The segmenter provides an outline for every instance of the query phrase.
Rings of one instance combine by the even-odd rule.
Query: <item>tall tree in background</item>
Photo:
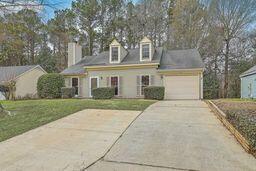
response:
[[[205,18],[207,13],[206,8],[200,1],[196,0],[178,0],[180,1],[176,1],[176,4],[173,10],[173,19],[172,23],[173,33],[173,43],[170,45],[174,48],[180,49],[193,48],[199,48],[199,46],[200,42],[205,35],[205,29],[206,25]]]
[[[35,64],[35,59],[38,49],[38,47],[41,43],[40,33],[41,29],[43,26],[43,24],[37,13],[31,10],[25,9],[20,11],[19,11],[16,16],[17,16],[17,22],[22,24],[24,28],[23,36],[23,40],[25,44],[25,48],[26,58],[27,62],[31,64]]]
[[[49,38],[49,42],[52,46],[53,50],[53,55],[55,56],[56,60],[56,66],[58,71],[61,71],[66,68],[67,64],[67,60],[68,42],[73,41],[76,36],[77,32],[76,28],[75,27],[74,16],[72,12],[68,9],[64,10],[62,10],[55,12],[55,18],[54,18],[47,23],[48,27]]]
[[[238,0],[212,0],[211,4],[211,8],[215,9],[213,14],[211,15],[216,15],[217,18],[220,25],[223,29],[223,40],[225,44],[224,51],[224,80],[223,97],[227,97],[228,93],[229,76],[230,54],[230,48],[232,41],[240,36],[244,31],[248,25],[252,23],[253,20],[255,20],[256,14],[256,5],[255,0],[242,0],[244,1]]]
[[[88,52],[87,50],[87,55],[92,55],[95,43],[96,37],[96,29],[98,25],[98,21],[97,20],[99,16],[98,17],[99,10],[100,12],[100,7],[97,0],[77,0],[77,1],[72,3],[72,9],[74,13],[75,13],[77,18],[76,20],[80,30],[86,35],[87,46]]]

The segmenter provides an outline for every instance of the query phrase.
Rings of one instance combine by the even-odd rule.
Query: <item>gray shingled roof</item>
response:
[[[132,64],[155,63],[159,63],[160,67],[158,68],[162,70],[169,69],[184,69],[203,68],[204,66],[201,58],[199,53],[196,49],[182,50],[163,50],[162,46],[155,49],[155,50],[152,61],[148,62],[142,62],[140,61],[140,57],[139,48],[128,50],[128,53],[126,57],[118,64],[113,64],[109,63],[109,51],[106,51],[94,56],[87,56],[85,57],[79,62],[75,65],[71,66],[60,73],[67,75],[81,74],[85,73],[85,71],[84,67],[89,66],[108,66],[121,65]]]
[[[162,70],[181,69],[188,69],[203,68],[204,66],[203,62],[197,49],[188,49],[186,50],[168,50],[164,51],[164,53],[162,57],[159,69]]]
[[[29,65],[25,66],[14,66],[0,67],[0,83],[17,77],[27,71],[37,66],[38,65]]]
[[[244,77],[249,75],[256,74],[256,65],[254,66],[240,75],[240,77]]]

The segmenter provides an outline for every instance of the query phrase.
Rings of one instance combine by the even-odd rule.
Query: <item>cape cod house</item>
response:
[[[166,50],[161,47],[154,47],[150,39],[144,37],[141,41],[139,47],[134,49],[125,49],[117,40],[113,40],[109,47],[109,51],[105,51],[94,56],[88,56],[82,57],[82,49],[80,45],[76,43],[68,43],[68,67],[62,73],[65,77],[65,83],[67,87],[76,87],[76,95],[80,97],[89,98],[92,96],[92,89],[99,87],[115,87],[115,96],[121,98],[143,98],[144,92],[144,87],[151,86],[165,86],[165,99],[203,99],[203,63],[199,53],[196,49],[180,50]]]

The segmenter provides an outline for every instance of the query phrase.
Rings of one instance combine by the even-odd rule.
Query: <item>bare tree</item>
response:
[[[255,0],[212,0],[211,4],[211,8],[213,8],[212,12],[215,13],[216,16],[220,26],[223,30],[223,39],[225,46],[223,51],[224,55],[224,83],[223,96],[227,98],[228,90],[228,79],[229,75],[230,51],[230,47],[232,40],[238,37],[245,30],[248,25],[255,21],[256,15],[256,5]]]

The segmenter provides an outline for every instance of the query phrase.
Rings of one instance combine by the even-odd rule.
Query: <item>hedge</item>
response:
[[[114,88],[106,87],[102,87],[100,88],[96,88],[92,90],[92,95],[94,99],[109,99],[113,98],[115,93],[115,89]]]
[[[49,74],[45,74],[40,77],[39,78],[37,84],[37,88],[38,96],[42,98],[60,98],[61,96],[61,88],[64,87],[65,81],[63,76],[57,73],[51,73]]]
[[[163,100],[164,98],[164,96],[165,88],[160,86],[150,86],[145,88],[144,89],[144,98],[147,99]]]
[[[243,111],[238,111],[240,112],[234,111],[230,111],[226,112],[227,116],[227,120],[248,140],[251,146],[255,151],[256,149],[256,117],[255,115],[251,115],[243,114]]]
[[[62,98],[73,98],[75,95],[75,88],[73,87],[62,87],[61,90]]]

